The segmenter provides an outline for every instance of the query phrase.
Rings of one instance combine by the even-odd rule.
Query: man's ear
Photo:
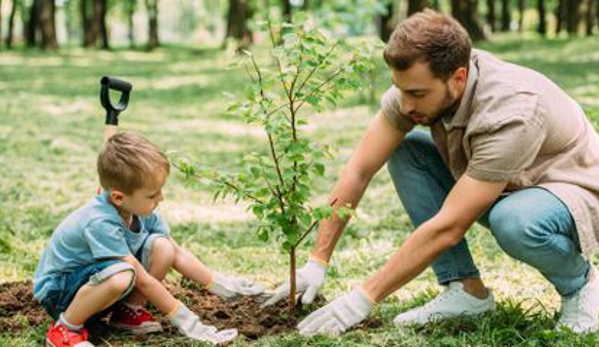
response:
[[[110,194],[110,198],[112,203],[117,206],[121,206],[123,203],[125,194],[119,190],[111,189]]]
[[[456,85],[455,86],[461,90],[465,89],[466,84],[468,75],[468,70],[463,67],[459,67],[453,74],[452,78],[454,82]]]

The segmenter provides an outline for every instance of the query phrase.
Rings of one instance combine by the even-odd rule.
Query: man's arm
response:
[[[364,291],[376,302],[380,301],[413,279],[434,261],[440,253],[461,241],[468,229],[487,208],[497,199],[506,187],[507,182],[485,182],[463,175],[451,191],[441,209],[434,217],[424,223],[413,232],[399,249],[383,267],[363,284]]]
[[[340,207],[349,204],[353,209],[357,206],[372,178],[388,159],[406,135],[394,127],[381,110],[377,115],[370,124],[367,130],[358,144],[354,153],[346,164],[334,188],[330,194],[330,201],[336,201],[334,207]],[[323,220],[319,226],[317,240],[311,255],[328,263],[340,235],[347,223],[335,215],[329,220]]]

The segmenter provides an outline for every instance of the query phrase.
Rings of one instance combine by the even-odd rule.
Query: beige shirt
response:
[[[502,61],[486,52],[473,49],[466,88],[458,109],[447,125],[440,121],[431,126],[431,134],[442,157],[456,180],[465,173],[474,178],[485,181],[508,181],[507,192],[534,186],[540,186],[552,192],[567,206],[575,221],[583,254],[589,258],[599,247],[599,138],[580,106],[570,97],[550,80],[536,71]],[[409,132],[415,125],[410,118],[400,113],[400,91],[392,86],[383,96],[381,104],[383,112],[400,131]]]

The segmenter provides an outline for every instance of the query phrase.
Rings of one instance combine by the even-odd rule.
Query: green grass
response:
[[[98,100],[99,78],[106,74],[128,79],[134,86],[130,108],[122,115],[121,128],[140,132],[166,150],[182,151],[203,165],[229,170],[239,165],[245,153],[261,149],[262,137],[259,129],[248,128],[240,118],[225,113],[226,101],[221,92],[239,93],[246,80],[243,71],[227,68],[233,57],[217,50],[182,47],[167,47],[152,53],[127,51],[91,52],[76,49],[53,54],[34,51],[0,52],[0,232],[0,282],[30,279],[45,243],[55,227],[69,212],[88,201],[98,185],[94,167],[96,154],[101,144],[104,114]],[[471,319],[454,320],[412,329],[398,329],[390,323],[397,313],[425,302],[437,292],[434,276],[429,270],[377,307],[373,314],[383,320],[384,327],[370,331],[351,332],[338,338],[321,337],[303,338],[296,334],[264,338],[253,343],[258,346],[588,346],[598,344],[597,336],[578,337],[552,331],[560,298],[539,274],[502,253],[486,229],[476,226],[469,235],[472,252],[486,281],[500,301],[496,312]],[[287,258],[276,250],[276,244],[264,244],[254,239],[252,219],[241,206],[235,206],[232,201],[212,202],[212,194],[205,188],[187,186],[180,175],[174,171],[165,190],[166,200],[160,208],[169,221],[175,238],[210,266],[226,272],[244,275],[273,286],[287,275]],[[358,219],[352,222],[337,248],[323,294],[330,299],[359,283],[382,264],[411,231],[410,221],[398,201],[387,173],[383,170],[375,178],[360,205]],[[599,124],[599,43],[596,38],[545,41],[530,37],[502,36],[484,44],[483,48],[513,62],[534,68],[548,75],[581,103],[597,128]],[[328,167],[326,177],[316,184],[317,201],[323,201],[358,139],[376,110],[376,105],[364,105],[367,94],[348,97],[344,106],[312,119],[309,135],[338,147],[338,156]],[[41,344],[47,327],[31,327],[15,336],[0,332],[0,345],[24,346]],[[391,83],[382,59],[378,59],[376,93],[379,97]],[[310,249],[311,241],[300,250],[301,263]],[[135,346],[125,338],[109,343]],[[183,340],[173,340],[170,345],[183,345]],[[238,341],[235,346],[247,346],[248,342]]]

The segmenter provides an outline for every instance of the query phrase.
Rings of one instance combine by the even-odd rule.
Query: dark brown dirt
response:
[[[293,331],[300,319],[320,307],[327,301],[322,297],[318,297],[313,304],[298,309],[296,318],[289,315],[286,302],[281,302],[274,306],[263,309],[255,298],[243,298],[233,301],[225,301],[216,296],[209,293],[191,281],[183,281],[179,283],[167,283],[168,290],[177,298],[183,302],[193,311],[197,313],[203,323],[213,325],[219,328],[237,328],[240,334],[251,340],[267,335],[273,335]],[[32,285],[29,281],[0,284],[0,331],[16,333],[25,328],[45,323],[50,323],[50,319],[40,305],[34,301],[32,294]],[[107,327],[102,323],[91,328],[92,341],[96,336],[105,336]],[[381,327],[381,322],[377,319],[369,319],[355,328],[360,329]],[[161,319],[165,331],[161,336],[178,336],[178,332],[165,320]],[[146,337],[136,337],[136,341],[143,341]]]

